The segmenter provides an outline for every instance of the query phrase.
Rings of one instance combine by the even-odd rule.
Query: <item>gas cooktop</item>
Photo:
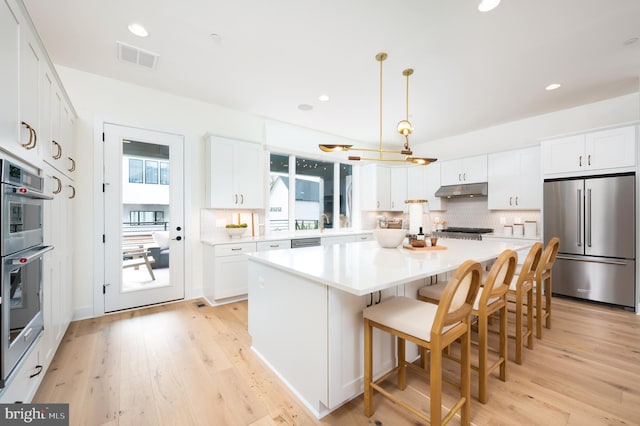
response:
[[[433,234],[438,237],[445,238],[465,239],[478,240],[482,240],[482,234],[491,233],[494,231],[490,228],[481,228],[459,227],[450,227],[436,232]]]

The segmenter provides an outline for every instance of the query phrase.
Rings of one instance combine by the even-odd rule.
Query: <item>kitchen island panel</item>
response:
[[[317,417],[322,409],[328,405],[328,352],[328,324],[327,311],[328,287],[293,275],[268,265],[249,262],[248,332],[252,337],[252,348],[308,407]]]

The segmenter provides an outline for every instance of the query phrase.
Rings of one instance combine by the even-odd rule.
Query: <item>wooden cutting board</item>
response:
[[[414,247],[410,245],[403,245],[403,248],[410,250],[421,251],[432,251],[443,250],[447,250],[447,247],[443,246],[432,246],[418,247]]]

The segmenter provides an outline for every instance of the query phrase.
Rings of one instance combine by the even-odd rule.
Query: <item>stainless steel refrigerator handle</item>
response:
[[[577,193],[577,246],[580,247],[582,246],[582,194],[582,190],[578,188]]]
[[[8,257],[7,256],[6,261],[12,265],[25,265],[40,257],[44,254],[54,249],[54,246],[45,246],[36,250],[32,250],[26,253],[22,252]]]
[[[588,247],[592,246],[591,217],[591,190],[589,187],[586,194],[587,197],[586,202],[586,227],[585,232],[586,230],[586,243]]]
[[[629,262],[613,260],[608,258],[607,260],[594,258],[584,257],[577,257],[557,254],[557,259],[576,261],[592,263],[610,264],[623,266],[628,264]]]

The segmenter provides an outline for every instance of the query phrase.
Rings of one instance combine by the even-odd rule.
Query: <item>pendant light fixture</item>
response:
[[[384,162],[408,162],[420,165],[427,165],[438,160],[434,158],[430,158],[412,157],[413,153],[409,144],[409,136],[413,131],[413,127],[409,120],[408,103],[409,77],[413,74],[414,70],[410,68],[404,70],[403,74],[406,78],[406,88],[405,119],[400,121],[397,125],[397,131],[405,137],[405,142],[402,150],[391,150],[383,148],[383,143],[382,124],[383,120],[382,113],[382,64],[388,57],[387,53],[382,52],[374,56],[380,65],[379,96],[379,149],[359,148],[354,148],[353,145],[335,144],[322,144],[318,146],[323,152],[354,151],[373,152],[378,153],[377,157],[368,158],[357,156],[349,156],[348,159],[354,161],[366,160]],[[383,154],[394,154],[404,156],[401,158],[388,158]]]

